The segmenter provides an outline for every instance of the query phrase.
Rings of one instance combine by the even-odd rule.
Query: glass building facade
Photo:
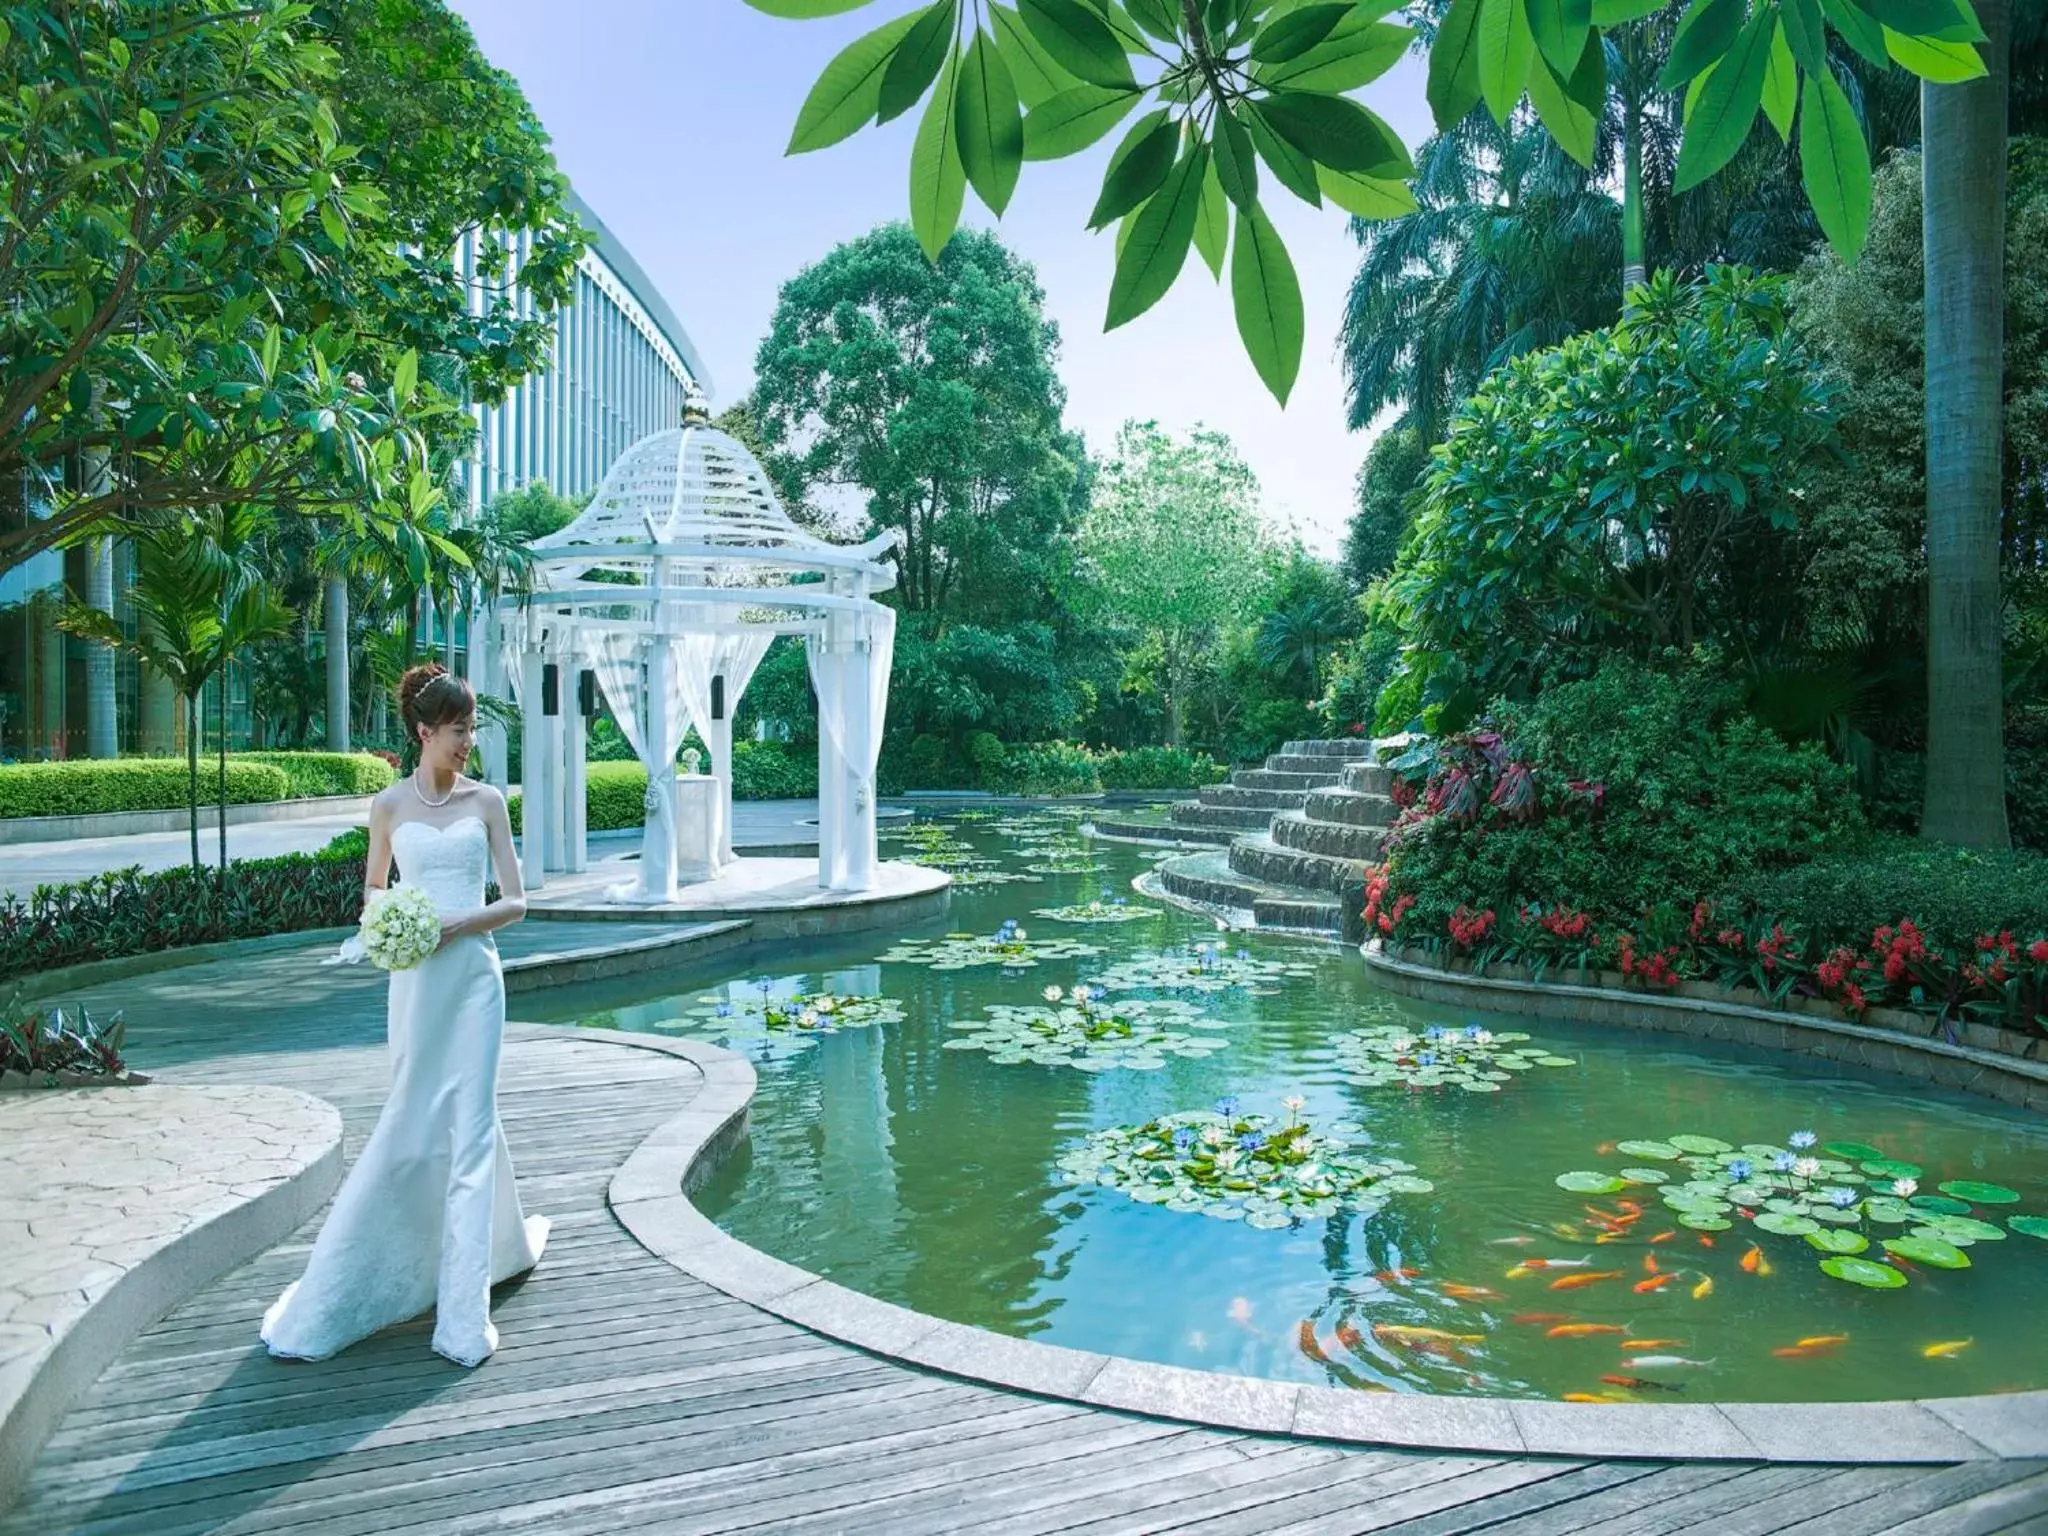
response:
[[[469,458],[458,470],[458,517],[474,516],[494,495],[542,481],[559,494],[580,500],[594,491],[612,461],[638,438],[676,423],[689,386],[711,393],[711,381],[672,308],[601,219],[572,192],[568,201],[594,237],[578,268],[572,301],[555,315],[555,344],[548,369],[526,379],[498,404],[471,406],[478,433]],[[184,750],[181,714],[167,685],[125,653],[107,660],[105,649],[64,633],[55,622],[67,598],[94,601],[94,560],[105,555],[111,570],[111,611],[131,635],[137,620],[126,596],[133,562],[125,546],[113,543],[39,555],[0,575],[0,762],[53,760],[107,754],[176,755]],[[249,745],[252,725],[246,676],[231,667],[228,677],[230,743]],[[464,235],[453,258],[483,306],[478,261],[487,234]],[[19,488],[0,486],[0,527],[38,514]],[[515,270],[529,247],[526,236],[501,237]],[[217,703],[209,689],[206,705],[209,737]],[[448,649],[445,629],[431,631],[435,648]],[[104,606],[110,593],[102,578],[98,598]],[[458,629],[455,649],[459,665],[464,637]]]

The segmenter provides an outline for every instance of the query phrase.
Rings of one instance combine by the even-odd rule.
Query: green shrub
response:
[[[1063,742],[1011,745],[992,777],[985,773],[981,786],[997,793],[1031,796],[1059,796],[1097,793],[1101,787],[1094,758],[1085,747]]]
[[[644,825],[645,770],[636,762],[600,762],[586,764],[586,830],[591,833],[636,828]],[[514,793],[508,797],[508,809],[512,830],[516,833],[523,830],[522,795]]]
[[[2034,936],[2048,931],[2048,856],[2032,852],[1991,853],[1890,838],[1861,853],[1823,856],[1794,868],[1732,875],[1722,900],[1729,909],[1781,918],[1820,948],[1867,945],[1875,929],[1910,918],[1936,949],[1969,952],[1979,937],[2008,931]]]
[[[338,753],[311,751],[260,751],[230,754],[230,767],[237,762],[265,763],[282,769],[290,779],[289,799],[376,794],[395,781],[396,770],[383,759],[369,753]]]
[[[914,790],[966,788],[971,786],[973,778],[969,767],[942,737],[926,734],[905,741],[898,737],[885,744],[878,775],[882,793],[892,795]]]
[[[1104,790],[1189,789],[1223,781],[1230,771],[1207,754],[1176,747],[1152,746],[1121,750],[1106,750],[1095,755],[1096,773]]]
[[[224,883],[213,870],[195,872],[187,866],[148,875],[138,868],[102,874],[74,884],[40,887],[27,899],[12,895],[0,904],[0,979],[37,973],[59,967],[201,944],[353,924],[360,913],[364,860],[294,856],[231,862]]]
[[[337,835],[328,843],[310,856],[324,862],[345,862],[349,860],[366,861],[368,856],[368,832],[366,827],[355,827]]]
[[[80,760],[0,766],[0,818],[91,815],[134,811],[187,809],[189,792],[188,766],[183,759],[84,759]],[[227,767],[227,798],[231,804],[271,803],[291,798],[291,777],[282,767],[230,757]],[[202,763],[200,804],[218,803],[217,764]]]
[[[1005,780],[1010,751],[1000,739],[990,731],[968,731],[964,739],[965,754],[973,772],[974,780],[981,788],[993,790],[999,788]]]
[[[818,792],[818,761],[816,747],[797,748],[780,742],[735,742],[733,753],[733,792],[736,800],[773,800],[814,798]]]

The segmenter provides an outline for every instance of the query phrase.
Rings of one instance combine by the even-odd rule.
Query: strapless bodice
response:
[[[489,838],[482,819],[471,814],[442,827],[419,821],[400,822],[392,832],[393,850],[402,883],[425,890],[443,918],[476,910],[482,904],[489,859]]]

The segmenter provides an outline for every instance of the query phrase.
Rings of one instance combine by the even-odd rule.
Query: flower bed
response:
[[[68,1015],[59,1007],[28,1009],[0,1019],[0,1088],[44,1088],[139,1084],[149,1080],[129,1070],[123,1055],[125,1025],[119,1012],[102,1026],[82,1007]]]

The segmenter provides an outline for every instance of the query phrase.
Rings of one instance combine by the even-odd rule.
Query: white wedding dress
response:
[[[414,969],[391,973],[387,1033],[393,1068],[392,1090],[372,1134],[334,1201],[301,1279],[287,1289],[265,1314],[260,1338],[276,1357],[324,1359],[372,1334],[435,1308],[432,1349],[458,1364],[475,1367],[495,1350],[499,1338],[489,1316],[489,1287],[537,1264],[549,1231],[546,1217],[523,1217],[495,1101],[506,996],[495,942],[487,935],[454,938]],[[470,815],[446,826],[401,821],[391,839],[403,881],[426,891],[444,917],[475,910],[481,903],[489,857],[489,837],[481,819]]]

